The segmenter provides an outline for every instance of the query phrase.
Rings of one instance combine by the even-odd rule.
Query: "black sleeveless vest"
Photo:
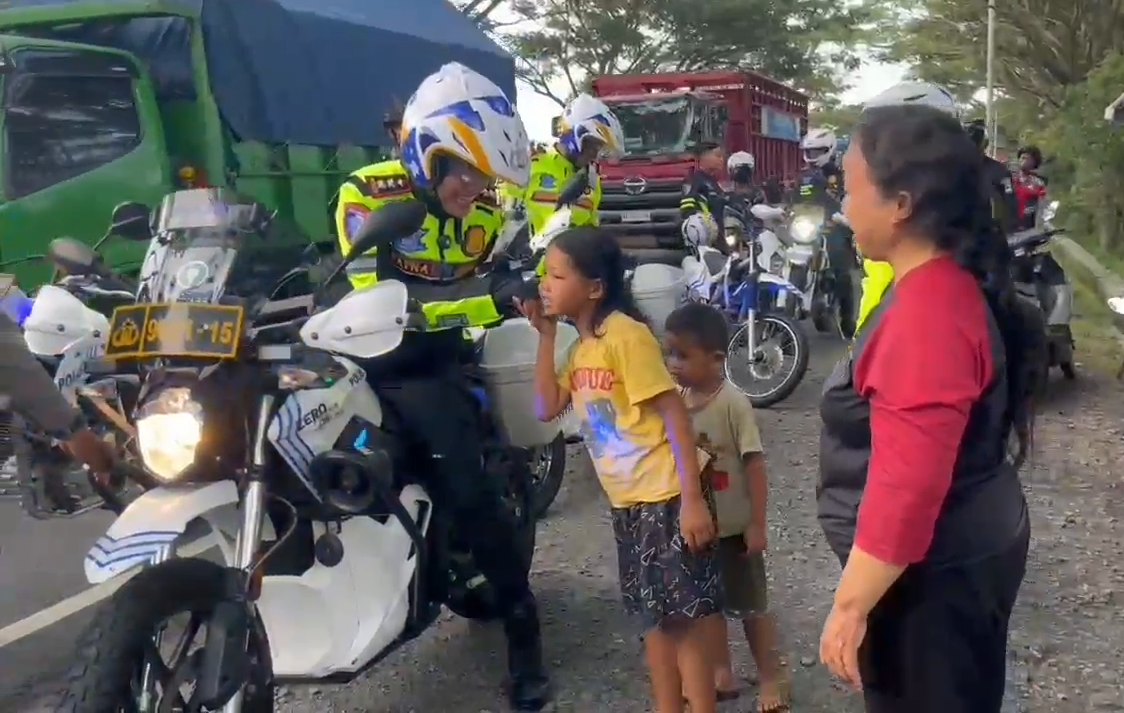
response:
[[[1009,458],[1003,424],[1007,407],[1007,383],[1003,342],[993,317],[989,316],[994,369],[993,380],[972,408],[953,471],[951,485],[939,514],[932,543],[924,563],[934,566],[955,564],[990,556],[1008,547],[1027,525],[1026,506],[1018,476]],[[825,384],[821,405],[820,476],[817,492],[819,520],[829,543],[841,561],[845,561],[853,545],[859,504],[865,487],[871,452],[870,404],[857,391],[854,384],[854,365],[885,312],[892,307],[893,292],[891,288],[863,325],[848,353],[840,360]]]

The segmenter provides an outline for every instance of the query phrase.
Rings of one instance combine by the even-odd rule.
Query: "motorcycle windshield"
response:
[[[245,284],[236,276],[253,270],[248,252],[261,253],[253,248],[264,242],[260,226],[263,208],[252,201],[220,189],[199,189],[178,192],[165,197],[156,218],[156,233],[145,264],[152,266],[144,277],[138,295],[138,302],[161,303],[189,302],[221,303],[224,296],[245,297],[234,285]]]

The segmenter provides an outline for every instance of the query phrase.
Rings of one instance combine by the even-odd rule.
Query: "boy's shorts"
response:
[[[748,554],[743,537],[738,535],[721,538],[718,542],[717,555],[725,597],[725,612],[728,616],[743,618],[749,615],[766,613],[768,608],[765,562],[763,553]]]
[[[712,548],[702,553],[694,553],[689,550],[679,531],[680,497],[665,502],[647,503],[612,510],[612,519],[617,548],[621,593],[627,612],[640,616],[645,631],[687,620],[697,620],[723,611],[722,588],[716,549]]]

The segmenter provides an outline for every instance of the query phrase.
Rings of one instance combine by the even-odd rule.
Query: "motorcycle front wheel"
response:
[[[786,315],[771,313],[756,316],[754,322],[756,347],[753,354],[748,354],[748,323],[741,325],[730,339],[725,367],[726,377],[735,387],[749,398],[754,407],[767,408],[789,397],[803,379],[809,364],[809,346],[807,338],[796,322]]]
[[[219,565],[200,559],[171,560],[141,571],[101,605],[100,610],[79,638],[74,662],[67,673],[65,687],[50,710],[60,713],[120,712],[133,713],[148,710],[167,710],[179,713],[201,713],[202,707],[191,699],[206,640],[207,622],[217,603],[224,597],[225,572]],[[259,621],[251,629],[249,640],[250,666],[249,679],[243,690],[242,713],[271,713],[274,709],[274,689],[268,643]],[[153,683],[146,698],[142,680],[147,668]],[[170,660],[163,660],[163,648],[171,650]],[[186,614],[189,618],[185,625],[174,622]]]

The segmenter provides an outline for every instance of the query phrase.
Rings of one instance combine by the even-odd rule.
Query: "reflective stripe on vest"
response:
[[[355,260],[346,266],[345,271],[347,275],[358,275],[374,273],[377,271],[378,262],[376,257],[360,257]]]

